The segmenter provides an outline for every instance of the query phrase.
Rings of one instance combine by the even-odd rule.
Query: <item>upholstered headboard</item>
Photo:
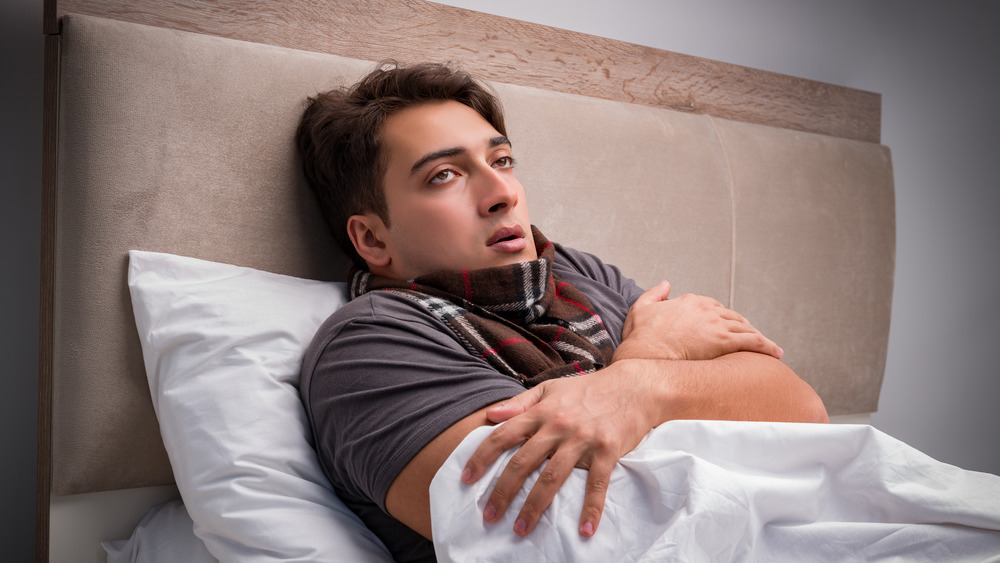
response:
[[[334,247],[299,171],[291,136],[307,96],[352,81],[387,56],[405,61],[450,60],[490,81],[502,98],[533,220],[550,238],[597,254],[646,286],[669,278],[675,291],[708,294],[741,312],[786,350],[785,361],[818,391],[832,415],[875,411],[886,355],[894,263],[894,199],[889,149],[879,144],[880,96],[422,2],[257,3],[245,10],[237,1],[160,7],[158,2],[50,1],[47,107],[40,442],[40,530],[48,528],[48,497],[171,483],[172,476],[150,399],[126,284],[127,250],[138,249],[173,253],[315,279],[342,279],[347,262]]]

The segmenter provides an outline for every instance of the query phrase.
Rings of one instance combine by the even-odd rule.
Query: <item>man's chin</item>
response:
[[[507,266],[537,260],[537,255],[533,252],[523,252],[508,256],[503,259],[496,262],[494,266],[499,267]]]

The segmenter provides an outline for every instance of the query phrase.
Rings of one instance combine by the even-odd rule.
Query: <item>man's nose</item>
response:
[[[490,168],[488,172],[481,175],[481,198],[479,206],[480,215],[486,216],[517,205],[518,201],[518,192],[509,174],[505,175],[496,169]]]

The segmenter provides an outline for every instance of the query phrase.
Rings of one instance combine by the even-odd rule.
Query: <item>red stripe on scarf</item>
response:
[[[511,338],[501,342],[496,346],[483,351],[481,355],[484,359],[489,355],[493,354],[497,354],[500,349],[508,345],[520,342],[530,342],[526,339],[518,338]]]
[[[598,315],[591,311],[585,306],[577,302],[570,299],[564,297],[559,293],[559,289],[569,284],[565,282],[560,284],[556,288],[556,297],[563,301],[575,306],[589,314],[593,317],[597,319],[598,323],[604,328],[603,322]]]
[[[556,332],[555,336],[552,338],[551,342],[553,343],[558,342],[561,335],[565,327],[560,326]]]
[[[472,300],[472,290],[471,283],[469,275],[468,270],[462,270],[462,273],[465,290],[465,299],[471,302]]]

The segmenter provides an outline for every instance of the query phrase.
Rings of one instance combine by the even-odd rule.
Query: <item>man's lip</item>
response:
[[[503,227],[497,230],[490,238],[487,242],[487,246],[491,246],[504,239],[510,237],[519,238],[524,238],[524,230],[518,225],[510,227]]]

